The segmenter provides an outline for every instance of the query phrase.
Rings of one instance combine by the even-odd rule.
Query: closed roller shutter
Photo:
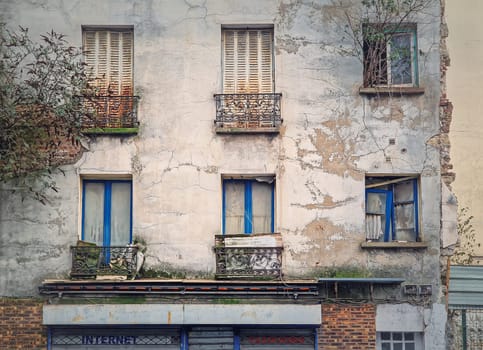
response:
[[[189,350],[232,350],[234,347],[234,334],[232,328],[224,327],[195,327],[190,330],[188,335],[189,339]]]
[[[315,334],[313,329],[245,329],[240,331],[240,349],[259,350],[281,349],[300,350],[313,350],[315,345]]]

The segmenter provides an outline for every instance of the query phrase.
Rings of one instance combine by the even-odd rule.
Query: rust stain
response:
[[[168,311],[167,318],[167,324],[171,324],[172,320],[172,316],[171,311]]]
[[[80,315],[77,316],[72,319],[73,324],[74,323],[77,323],[82,321],[85,319]]]

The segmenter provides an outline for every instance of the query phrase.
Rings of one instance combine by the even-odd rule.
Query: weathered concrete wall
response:
[[[49,207],[2,193],[0,224],[1,260],[0,295],[35,294],[40,279],[66,276],[70,270],[69,245],[75,244],[80,234],[80,188],[82,176],[111,177],[130,175],[133,181],[133,234],[147,241],[147,264],[161,269],[186,271],[189,276],[212,276],[214,271],[213,236],[221,232],[222,174],[276,174],[276,213],[275,230],[282,233],[284,244],[283,269],[286,276],[316,276],[325,268],[358,268],[379,277],[387,276],[404,277],[412,283],[432,283],[438,297],[441,197],[439,150],[427,141],[439,133],[439,19],[439,5],[436,1],[418,26],[420,83],[426,89],[423,95],[370,98],[358,94],[362,79],[362,66],[357,58],[339,54],[338,45],[349,45],[349,41],[342,41],[337,23],[343,21],[328,1],[228,1],[224,0],[188,1],[74,1],[17,1],[0,2],[1,12],[9,24],[29,27],[33,36],[52,29],[67,34],[74,45],[81,43],[81,25],[133,25],[135,41],[134,66],[135,93],[141,96],[139,115],[141,132],[132,138],[101,136],[86,141],[87,150],[76,164],[65,167],[66,175],[58,178],[60,192],[53,195]],[[215,104],[212,95],[221,92],[221,24],[274,24],[276,92],[281,92],[283,125],[279,135],[217,135],[214,131]],[[364,224],[365,174],[421,174],[421,232],[428,249],[362,250],[359,245],[365,241]]]
[[[453,186],[461,208],[468,208],[470,214],[474,216],[472,223],[476,233],[476,243],[480,243],[480,248],[476,244],[474,253],[480,257],[474,263],[483,262],[483,210],[483,196],[481,182],[483,174],[483,161],[479,151],[483,137],[483,131],[479,126],[481,113],[483,109],[483,94],[480,87],[483,59],[483,50],[480,42],[483,34],[483,26],[478,15],[483,9],[483,3],[476,0],[465,0],[461,1],[447,1],[446,10],[449,35],[447,40],[451,63],[447,76],[448,95],[454,105],[453,114],[453,121],[450,136],[452,146],[451,155],[457,175]]]

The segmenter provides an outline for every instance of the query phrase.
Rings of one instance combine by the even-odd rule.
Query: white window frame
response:
[[[378,331],[376,335],[376,350],[397,350],[394,345],[401,345],[400,350],[424,350],[423,332],[403,332],[405,331],[397,332],[380,332]],[[393,339],[395,338],[399,338],[399,335],[401,339]],[[406,339],[411,337],[413,339]]]

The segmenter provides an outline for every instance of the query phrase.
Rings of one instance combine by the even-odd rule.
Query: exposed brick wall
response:
[[[35,299],[0,298],[0,348],[11,350],[23,349],[36,350],[45,350],[47,347],[46,329],[42,325],[42,308],[43,302]]]
[[[376,310],[375,305],[369,304],[356,305],[350,304],[322,304],[322,326],[319,332],[319,349],[324,350],[374,350],[376,347],[376,340],[375,317]]]

